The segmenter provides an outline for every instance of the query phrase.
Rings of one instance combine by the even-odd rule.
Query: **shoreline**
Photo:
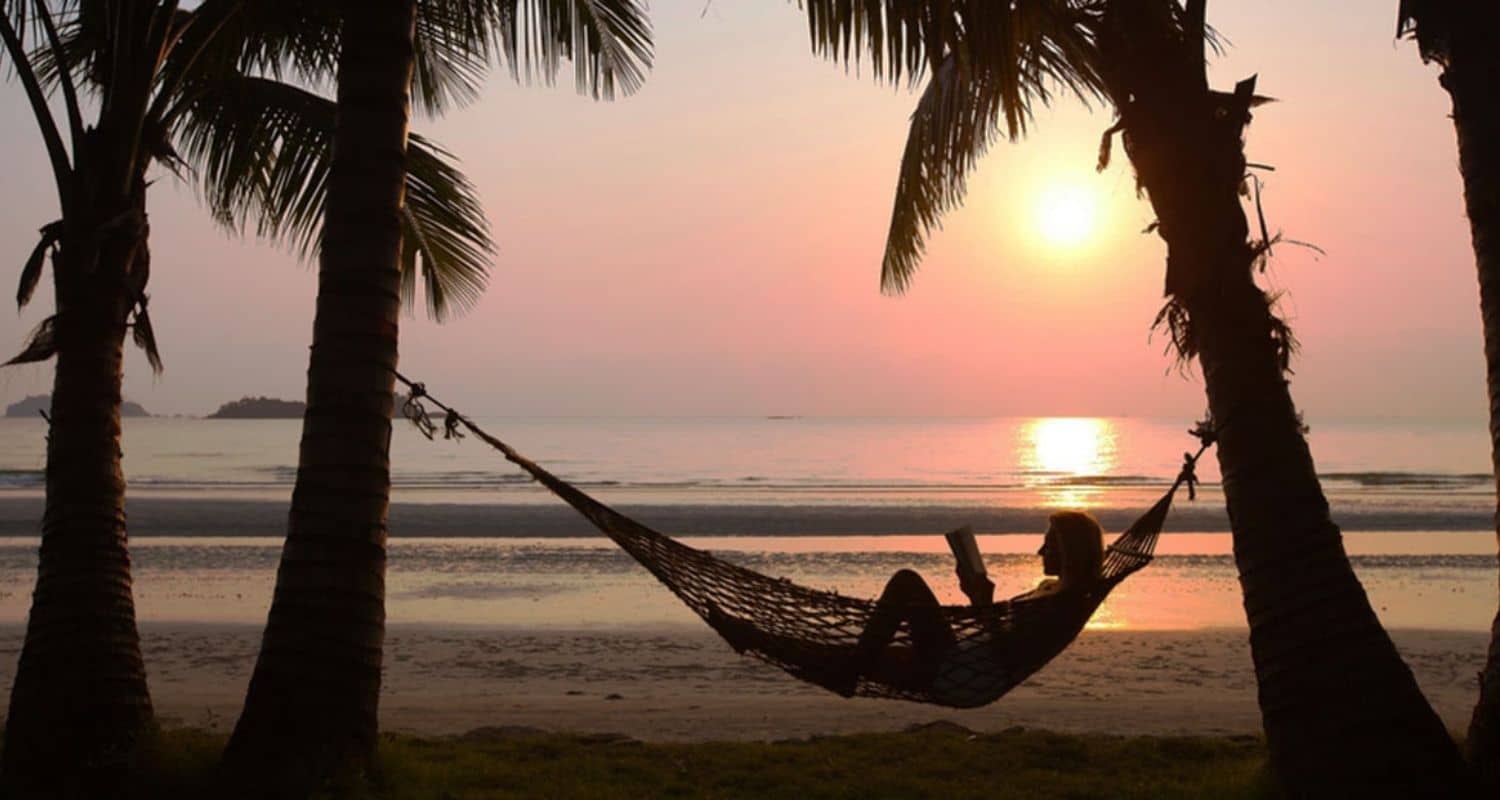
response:
[[[896,535],[944,531],[970,524],[978,534],[1036,534],[1043,529],[1050,507],[999,507],[978,502],[963,504],[905,501],[894,503],[781,503],[663,504],[619,503],[618,510],[674,536],[769,536]],[[389,532],[395,538],[569,538],[598,536],[590,525],[562,503],[519,503],[512,501],[459,503],[397,501],[391,503]],[[284,535],[289,500],[265,498],[243,499],[136,496],[127,499],[131,536],[251,537]],[[1493,531],[1493,512],[1475,509],[1417,510],[1354,507],[1335,511],[1335,521],[1350,532]],[[1198,501],[1176,504],[1166,532],[1222,533],[1230,531],[1223,503]],[[41,497],[0,496],[0,537],[36,537],[43,508]],[[1122,530],[1144,509],[1138,508],[1105,507],[1092,509],[1107,530]]]
[[[739,656],[710,633],[695,627],[574,631],[391,624],[388,629],[381,710],[384,730],[423,735],[454,735],[486,727],[523,728],[549,732],[621,734],[647,742],[766,741],[853,733],[886,732],[945,719],[985,734],[1019,726],[1060,732],[1138,735],[1227,735],[1259,733],[1260,720],[1246,631],[1231,629],[1176,631],[1089,630],[1042,672],[985,709],[957,710],[893,701],[841,698],[799,682],[756,660]],[[163,724],[227,730],[238,714],[259,643],[260,626],[146,622],[140,626],[155,705]],[[1477,696],[1477,675],[1488,639],[1485,633],[1403,629],[1390,631],[1429,699],[1450,728],[1462,728]],[[23,629],[15,624],[0,626],[0,684],[9,685]]]

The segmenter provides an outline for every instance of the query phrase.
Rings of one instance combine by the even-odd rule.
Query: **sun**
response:
[[[1040,234],[1047,243],[1059,247],[1074,247],[1086,241],[1097,228],[1097,202],[1094,194],[1085,189],[1075,186],[1055,186],[1042,193],[1037,208],[1037,223]]]
[[[1049,473],[1077,476],[1100,472],[1108,468],[1110,459],[1107,451],[1111,432],[1108,421],[1094,418],[1045,418],[1032,421],[1025,432],[1032,451],[1026,459],[1036,468]]]

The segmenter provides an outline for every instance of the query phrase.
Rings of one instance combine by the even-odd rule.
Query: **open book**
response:
[[[966,584],[977,579],[987,578],[987,572],[971,526],[965,526],[944,535],[957,562],[957,569],[961,582]]]

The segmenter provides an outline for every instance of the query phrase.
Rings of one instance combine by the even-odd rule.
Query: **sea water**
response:
[[[618,498],[645,503],[829,502],[839,504],[944,502],[959,497],[1002,506],[1011,502],[1107,508],[1151,495],[1176,475],[1184,452],[1195,447],[1187,421],[1133,418],[754,418],[500,418],[479,420],[491,432],[570,481]],[[1328,492],[1399,498],[1406,509],[1490,508],[1493,493],[1486,428],[1480,420],[1315,420],[1308,437]],[[300,420],[231,420],[149,418],[124,420],[124,463],[132,494],[287,498],[295,476]],[[398,419],[391,444],[393,499],[399,502],[552,502],[497,453],[473,439],[430,441]],[[45,425],[40,419],[0,419],[0,493],[39,492],[45,459]],[[1211,454],[1198,473],[1210,487],[1219,477]]]

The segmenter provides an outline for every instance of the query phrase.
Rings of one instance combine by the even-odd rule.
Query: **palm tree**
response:
[[[924,238],[943,213],[961,202],[968,173],[999,132],[1014,140],[1026,131],[1032,106],[1059,90],[1111,103],[1118,117],[1100,149],[1103,168],[1116,132],[1158,219],[1154,228],[1167,244],[1166,303],[1157,321],[1168,328],[1183,360],[1197,358],[1203,371],[1248,621],[1265,730],[1274,765],[1286,784],[1300,792],[1443,794],[1459,779],[1457,750],[1384,631],[1350,565],[1318,480],[1285,376],[1296,342],[1253,276],[1273,241],[1252,239],[1241,197],[1248,176],[1242,136],[1258,98],[1253,77],[1226,94],[1209,89],[1205,59],[1214,37],[1205,24],[1206,0],[1028,0],[1000,3],[903,0],[857,3],[804,0],[816,52],[847,61],[868,58],[878,77],[897,82],[927,75],[903,157],[882,274],[885,290],[905,289],[921,259]]]
[[[407,142],[408,106],[414,75],[416,0],[369,0],[346,8],[338,34],[338,107],[320,259],[319,284],[302,440],[288,531],[261,650],[242,713],[225,756],[226,771],[249,796],[301,797],[332,776],[366,769],[374,757],[384,629],[384,577],[389,495],[389,448],[401,300],[403,219],[412,213],[415,187],[403,177],[416,164]],[[576,61],[579,86],[601,98],[638,87],[651,54],[649,24],[634,0],[453,1],[448,9],[470,23],[469,32],[491,31],[512,71],[551,79],[563,57]],[[408,236],[407,249],[431,244]]]
[[[304,178],[317,178],[308,165],[325,155],[333,117],[326,99],[320,117],[312,94],[255,73],[275,73],[298,52],[305,68],[315,65],[315,40],[288,40],[285,31],[248,12],[242,0],[209,0],[186,12],[177,3],[118,0],[6,0],[0,7],[0,39],[32,106],[56,180],[61,218],[42,227],[42,238],[21,272],[18,304],[31,300],[50,254],[57,306],[13,364],[56,358],[38,580],[11,697],[0,782],[19,793],[106,793],[153,717],[134,613],[126,534],[119,412],[124,340],[129,332],[157,370],[161,368],[147,310],[149,259],[146,191],[151,164],[196,171],[218,220],[233,227],[253,218],[263,234],[294,232],[322,206],[322,188],[314,181],[298,185],[236,184],[237,165],[274,161],[277,154],[301,154]],[[473,260],[488,248],[482,214],[470,188],[438,149],[424,145],[413,156],[414,204],[405,222],[428,244],[421,263],[433,301],[474,294],[484,271]],[[47,105],[49,88],[59,92],[67,126],[60,125]],[[94,91],[95,122],[86,126],[80,86]],[[454,60],[439,41],[426,49],[438,65]],[[28,38],[43,43],[28,53]]]
[[[1500,111],[1494,106],[1495,87],[1500,86],[1500,8],[1493,3],[1458,0],[1401,0],[1398,33],[1413,35],[1424,60],[1440,65],[1440,84],[1450,95],[1459,148],[1459,161],[1478,272],[1484,334],[1493,460],[1500,474],[1500,144]],[[1467,750],[1483,782],[1491,788],[1500,788],[1500,612],[1496,612],[1486,664],[1480,678],[1480,695],[1468,729]]]

